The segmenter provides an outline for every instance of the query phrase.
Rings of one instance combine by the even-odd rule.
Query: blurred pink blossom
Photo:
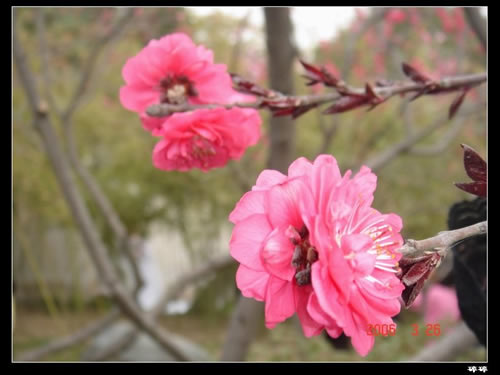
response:
[[[185,171],[196,168],[206,171],[213,168],[224,166],[228,160],[241,158],[246,148],[256,144],[260,137],[261,118],[256,110],[250,109],[233,108],[228,110],[221,108],[214,109],[200,109],[192,112],[176,113],[170,116],[153,130],[153,135],[164,137],[161,141],[157,143],[153,151],[153,164],[158,168],[164,170],[174,170]]]
[[[385,18],[386,22],[393,23],[391,24],[396,24],[404,22],[406,19],[406,14],[403,10],[399,9],[393,9],[386,13]]]
[[[460,318],[460,313],[458,305],[458,301],[455,290],[452,288],[437,284],[433,284],[425,293],[425,295],[420,294],[415,300],[411,307],[412,311],[423,312],[424,318],[426,324],[434,324],[445,321],[457,322]],[[426,298],[425,311],[422,311],[424,307],[423,302],[424,298]]]

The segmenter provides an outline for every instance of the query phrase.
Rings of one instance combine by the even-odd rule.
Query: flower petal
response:
[[[324,328],[320,321],[316,320],[309,312],[309,297],[314,293],[312,289],[311,285],[306,285],[298,287],[298,286],[294,288],[295,298],[295,306],[299,320],[300,320],[304,335],[308,337],[319,335]]]
[[[267,209],[270,222],[273,227],[288,227],[290,224],[296,228],[300,229],[303,224],[299,210],[298,204],[302,192],[300,180],[294,179],[272,187],[268,192]]]
[[[276,324],[281,322],[293,315],[295,311],[295,303],[293,289],[293,284],[275,277],[271,276],[269,280],[266,298],[265,314],[266,326],[273,329]]]
[[[257,179],[256,184],[251,190],[267,190],[271,187],[278,184],[282,183],[287,180],[287,176],[275,170],[263,170],[259,175]]]
[[[260,254],[263,243],[269,232],[271,232],[271,227],[265,215],[255,214],[237,223],[233,229],[232,235],[229,243],[231,255],[239,262],[255,270],[260,271],[264,270]]]
[[[265,268],[275,276],[284,280],[290,281],[293,279],[296,270],[292,267],[291,263],[294,247],[289,238],[285,236],[285,228],[278,227],[273,230],[264,243],[261,255]]]
[[[254,214],[266,214],[265,208],[266,192],[260,191],[250,191],[245,193],[236,206],[230,214],[229,219],[232,223],[236,223],[243,220],[248,217]]]
[[[267,286],[269,279],[269,273],[261,271],[256,271],[241,264],[238,268],[236,275],[236,282],[237,286],[245,297],[249,298],[253,298],[259,301],[263,301],[265,298],[267,290]]]

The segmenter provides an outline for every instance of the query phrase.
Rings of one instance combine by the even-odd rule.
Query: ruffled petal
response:
[[[265,316],[266,326],[273,329],[276,324],[281,322],[293,315],[295,311],[295,303],[292,283],[280,279],[275,277],[271,276],[269,280],[266,297]]]
[[[285,235],[285,229],[277,227],[273,230],[264,243],[261,254],[264,266],[268,271],[277,277],[284,280],[290,281],[293,279],[296,270],[292,267],[291,263],[294,247],[289,239]]]
[[[264,271],[260,253],[265,239],[271,231],[271,227],[267,218],[265,215],[255,214],[237,223],[233,229],[232,235],[229,243],[231,255],[239,262],[257,271]]]
[[[254,214],[266,214],[265,206],[266,196],[266,192],[260,191],[249,191],[243,195],[243,196],[236,205],[236,206],[230,214],[229,219],[232,223],[236,223],[245,219],[250,216]]]
[[[261,271],[257,271],[247,267],[244,265],[239,265],[236,275],[236,282],[237,286],[245,297],[249,298],[253,298],[259,301],[263,301],[265,298],[267,289],[267,285],[269,280],[269,273]]]

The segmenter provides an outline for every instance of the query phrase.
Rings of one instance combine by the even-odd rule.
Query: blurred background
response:
[[[209,172],[165,172],[154,168],[150,158],[156,139],[144,131],[137,116],[121,106],[118,93],[124,83],[120,72],[127,59],[139,52],[150,40],[179,30],[190,35],[194,41],[214,51],[215,62],[227,64],[228,70],[266,87],[270,87],[264,13],[262,8],[114,8],[15,8],[16,34],[26,51],[28,64],[36,77],[39,90],[48,100],[49,115],[66,148],[72,148],[84,169],[91,175],[120,220],[130,245],[120,246],[112,229],[82,180],[77,183],[121,280],[131,291],[134,287],[134,271],[143,277],[143,286],[134,294],[139,305],[148,311],[162,301],[158,322],[203,359],[214,360],[221,356],[231,317],[240,295],[233,282],[237,264],[226,257],[232,226],[227,219],[236,202],[268,164],[270,114],[261,110],[266,130],[260,144],[247,150],[242,160]],[[369,163],[379,176],[374,205],[380,212],[397,212],[404,220],[403,238],[422,239],[447,229],[449,208],[454,204],[474,197],[454,187],[453,183],[470,181],[464,172],[461,142],[469,145],[486,158],[486,85],[471,89],[457,115],[448,121],[448,108],[456,95],[426,96],[408,104],[407,98],[393,98],[368,113],[363,109],[333,116],[322,115],[320,110],[313,110],[296,120],[293,159],[303,155],[311,160],[320,152],[334,155],[343,171]],[[33,125],[33,117],[15,67],[13,78],[13,304],[15,315],[13,330],[13,359],[23,359],[22,354],[46,346],[108,316],[114,305],[107,286],[100,280],[79,231],[63,197],[40,138]],[[405,61],[435,77],[486,72],[486,51],[462,8],[401,8],[299,7],[288,10],[294,31],[289,36],[295,55],[292,66],[293,91],[298,95],[325,91],[321,86],[305,87],[299,58],[325,67],[355,87],[369,81],[405,79],[400,66]],[[364,359],[342,340],[333,343],[322,336],[306,339],[294,318],[268,331],[260,321],[246,359],[252,361],[398,361],[412,358],[441,337],[424,335],[425,323],[440,324],[442,337],[461,321],[452,279],[444,270],[434,278],[415,307],[400,313],[395,337],[377,337],[373,351]],[[86,338],[36,359],[54,361],[107,360],[168,360],[168,355],[145,334],[132,334],[124,319],[118,317]],[[455,356],[453,360],[480,361],[487,357],[483,346],[473,345]],[[71,114],[72,145],[68,140],[64,112],[80,91]],[[413,323],[422,327],[419,336],[412,336]],[[203,271],[204,266],[216,260],[216,268]],[[391,158],[382,156],[390,149],[396,150]],[[478,12],[486,23],[486,8]],[[122,21],[120,31],[113,30]]]

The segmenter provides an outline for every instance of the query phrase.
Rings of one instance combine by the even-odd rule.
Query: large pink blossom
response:
[[[256,110],[250,109],[233,108],[228,110],[221,108],[214,109],[202,109],[191,112],[181,113],[176,113],[170,116],[157,128],[153,131],[153,135],[164,137],[156,145],[153,152],[153,163],[157,168],[165,170],[177,170],[184,171],[194,168],[198,168],[204,171],[225,165],[229,159],[240,159],[247,147],[257,144],[260,137],[261,118]]]
[[[259,176],[254,187],[242,197],[230,215],[229,220],[235,224],[230,241],[230,253],[240,264],[236,276],[236,283],[244,296],[265,302],[265,320],[267,328],[272,328],[277,324],[297,313],[302,325],[304,333],[307,337],[319,334],[324,327],[310,316],[307,310],[307,302],[313,290],[310,282],[298,282],[296,265],[299,263],[294,249],[307,251],[308,243],[308,234],[303,222],[299,205],[303,188],[302,171],[295,168],[293,163],[288,169],[288,176],[273,170],[264,170]]]
[[[352,179],[350,170],[341,176],[336,160],[331,156],[321,155],[312,163],[304,158],[297,159],[290,167],[287,176],[275,171],[263,170],[252,190],[243,196],[231,214],[229,219],[235,224],[230,243],[231,254],[240,264],[236,277],[237,284],[244,296],[266,302],[266,325],[270,328],[297,312],[306,336],[318,335],[324,328],[331,337],[338,337],[342,332],[351,337],[354,348],[363,356],[372,349],[374,337],[367,334],[368,324],[392,324],[392,317],[400,311],[399,297],[404,287],[395,275],[402,239],[399,233],[403,223],[397,215],[380,213],[371,207],[377,177],[365,166]]]
[[[207,49],[203,46],[197,46],[185,33],[173,33],[156,40],[152,40],[136,55],[128,60],[121,71],[126,84],[120,90],[120,99],[123,106],[128,109],[140,113],[145,129],[152,130],[161,125],[161,120],[150,118],[145,114],[145,110],[153,104],[163,103],[178,104],[186,102],[193,104],[218,103],[227,103],[234,94],[231,78],[225,64],[214,64],[212,51]]]
[[[404,242],[399,233],[402,227],[401,218],[394,214],[382,214],[371,207],[376,186],[376,176],[364,165],[352,179],[350,170],[342,177],[335,159],[331,156],[321,155],[315,160],[306,180],[308,188],[314,197],[314,210],[308,207],[307,212],[315,211],[313,215],[304,218],[310,233],[310,242],[318,253],[318,261],[311,265],[311,279],[314,292],[309,301],[308,310],[313,317],[321,314],[323,319],[334,322],[351,338],[354,347],[363,357],[371,350],[375,338],[367,333],[368,324],[393,324],[391,317],[400,312],[399,298],[404,287],[395,275],[401,254],[398,250]],[[305,169],[309,169],[309,161],[301,159]]]

